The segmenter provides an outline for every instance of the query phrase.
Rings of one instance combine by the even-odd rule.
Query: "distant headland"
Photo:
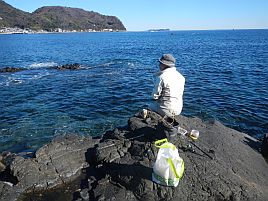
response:
[[[65,7],[57,6],[48,6],[39,8],[32,13],[30,13],[17,9],[6,3],[2,0],[0,0],[0,33],[27,33],[68,32],[79,32],[112,31],[126,31],[126,29],[122,22],[115,16],[109,16],[103,15],[93,11],[86,11],[82,9],[76,8]]]

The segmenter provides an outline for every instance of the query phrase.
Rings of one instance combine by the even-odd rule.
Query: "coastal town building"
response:
[[[108,29],[96,30],[92,29],[78,30],[67,30],[59,28],[52,29],[48,31],[46,30],[33,30],[28,28],[22,29],[17,27],[13,28],[9,27],[0,27],[0,34],[26,34],[43,33],[62,33],[79,32],[117,32],[120,30]]]

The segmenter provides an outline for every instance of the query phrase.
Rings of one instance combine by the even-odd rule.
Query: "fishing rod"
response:
[[[214,158],[204,151],[198,146],[193,142],[191,140],[190,143],[204,154],[210,158],[212,161]]]
[[[195,139],[191,138],[191,136],[187,135],[187,130],[184,129],[180,127],[179,126],[178,133],[182,134],[180,135],[183,136],[184,140],[186,136],[186,140],[191,144],[187,145],[190,147],[192,145],[199,150],[204,154],[210,158],[211,160],[215,159],[211,156],[201,148],[197,145],[195,143],[193,140]],[[193,149],[190,149],[189,149],[191,152],[196,153]],[[199,135],[199,132],[198,133]]]

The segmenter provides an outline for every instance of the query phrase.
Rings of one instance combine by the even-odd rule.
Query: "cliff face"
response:
[[[43,7],[38,9],[32,13],[28,13],[15,8],[4,2],[5,1],[0,0],[0,27],[11,27],[28,28],[36,30],[38,29],[42,29],[50,31],[52,29],[59,28],[67,30],[85,30],[90,29],[98,31],[104,29],[123,30],[127,30],[122,23],[117,17],[113,16],[107,16],[91,11],[86,11],[82,9],[56,6],[51,6]]]

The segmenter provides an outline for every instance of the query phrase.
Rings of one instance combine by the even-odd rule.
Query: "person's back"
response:
[[[166,68],[160,76],[160,80],[161,78],[163,82],[162,94],[159,100],[160,100],[160,107],[164,110],[170,110],[169,113],[174,113],[174,115],[178,115],[181,113],[183,105],[183,93],[184,89],[185,79],[176,69],[175,67],[171,68]]]
[[[156,103],[150,108],[152,109],[160,114],[160,115],[165,116],[170,116],[178,115],[181,113],[183,105],[183,94],[185,82],[185,78],[176,70],[175,63],[175,59],[172,55],[168,54],[164,54],[160,60],[159,59],[160,65],[160,71],[158,75],[153,93],[153,97],[156,101]]]

